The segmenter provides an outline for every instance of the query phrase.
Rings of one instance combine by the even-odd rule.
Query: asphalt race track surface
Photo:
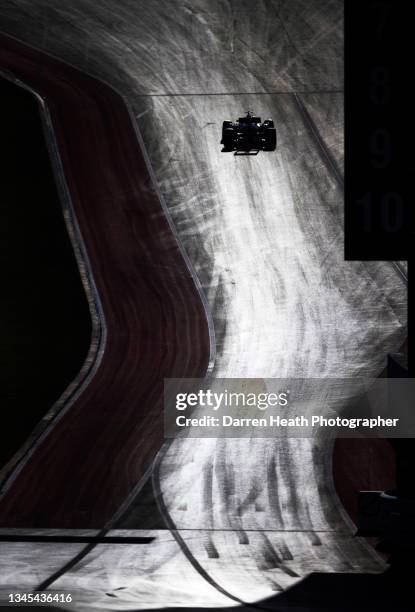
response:
[[[158,182],[179,236],[206,294],[216,333],[215,377],[335,377],[376,376],[384,369],[386,353],[398,350],[406,335],[406,283],[392,263],[343,261],[343,2],[269,0],[253,5],[245,1],[201,0],[186,2],[151,0],[147,2],[70,0],[61,6],[46,0],[5,2],[0,8],[1,29],[109,82],[130,101]],[[335,495],[331,475],[332,440],[312,440],[180,440],[162,448],[153,477],[153,485],[168,531],[161,524],[145,529],[139,500],[134,503],[117,526],[125,534],[155,538],[150,544],[98,545],[87,551],[78,543],[59,548],[59,556],[44,555],[54,544],[27,544],[25,558],[17,544],[4,545],[20,568],[20,582],[28,588],[40,584],[77,595],[78,609],[112,610],[235,605],[245,602],[264,602],[313,572],[376,573],[386,565],[362,540],[352,537],[352,528]],[[219,143],[222,120],[235,118],[249,109],[276,122],[278,141],[276,152],[245,156],[222,153]],[[110,469],[124,482],[130,469],[142,466],[142,429],[129,432],[136,443],[133,455],[122,453]],[[192,350],[201,349],[194,369],[206,367],[208,336],[198,317],[198,328],[192,332]],[[101,299],[117,301],[131,286],[130,281],[97,289]],[[114,228],[124,233],[124,221],[108,206],[107,249],[113,249]],[[131,136],[126,124],[111,121],[111,136],[123,146]],[[63,516],[65,505],[75,509],[79,495],[75,485],[52,515]],[[95,512],[115,509],[107,495],[99,492]],[[4,590],[16,584],[16,573],[5,568]],[[6,505],[1,526],[12,525],[13,505]],[[138,403],[134,386],[123,407]],[[131,267],[134,282],[142,283],[142,271]],[[147,345],[158,346],[156,326]],[[97,261],[98,271],[105,257],[101,246]],[[203,311],[191,284],[197,312]],[[90,242],[79,219],[84,244]],[[41,558],[34,576],[31,561]],[[85,128],[81,124],[76,140],[77,146]],[[132,309],[142,320],[141,305]],[[147,282],[155,282],[153,266]]]
[[[2,38],[2,69],[34,88],[47,105],[62,161],[69,194],[89,260],[84,276],[90,275],[91,290],[99,299],[100,335],[96,349],[96,372],[81,394],[70,401],[54,423],[52,432],[39,441],[29,459],[23,457],[18,473],[7,486],[0,503],[0,520],[2,525],[33,527],[103,527],[119,508],[148,469],[162,442],[161,412],[164,376],[204,376],[210,360],[210,336],[204,307],[192,276],[185,263],[155,191],[127,109],[120,98],[108,87],[54,60],[47,58],[13,41]],[[123,124],[127,137],[119,139]]]

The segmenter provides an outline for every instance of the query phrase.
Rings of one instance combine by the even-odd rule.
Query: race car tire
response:
[[[223,148],[226,150],[232,150],[234,146],[234,132],[232,128],[225,128],[223,131],[222,140]]]
[[[276,145],[277,141],[276,132],[275,128],[269,128],[265,131],[264,136],[265,142],[264,146],[264,150],[271,151],[276,149]]]

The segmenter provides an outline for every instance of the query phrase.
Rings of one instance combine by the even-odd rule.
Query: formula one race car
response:
[[[239,118],[236,122],[228,121],[223,122],[221,143],[223,146],[223,151],[249,151],[253,149],[258,150],[273,151],[276,147],[276,130],[273,122],[270,118],[261,123],[261,118],[253,115],[249,110],[245,117]]]

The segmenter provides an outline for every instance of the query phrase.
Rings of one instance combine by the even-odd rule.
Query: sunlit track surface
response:
[[[215,376],[239,377],[334,376],[377,375],[383,367],[386,353],[399,348],[405,336],[405,283],[390,264],[343,262],[343,191],[295,101],[296,92],[341,174],[343,169],[342,1],[266,1],[253,4],[246,1],[104,1],[97,4],[71,0],[58,7],[52,2],[31,3],[19,0],[1,7],[3,29],[106,79],[128,97],[133,106],[154,170],[179,234],[205,290],[213,314],[217,343]],[[176,537],[156,529],[156,540],[149,545],[117,549],[102,545],[53,584],[54,589],[76,587],[83,608],[130,609],[238,605],[217,589],[217,585],[242,601],[264,601],[313,571],[342,572],[380,571],[383,565],[359,540],[353,539],[331,489],[330,461],[331,441],[312,441],[304,440],[191,440],[173,443],[164,453],[157,476],[167,521],[177,529]],[[241,157],[220,153],[221,120],[236,117],[249,108],[263,117],[271,116],[277,125],[278,147],[275,153]],[[140,529],[140,513],[132,510],[123,525]],[[198,567],[207,573],[212,582],[202,579]]]

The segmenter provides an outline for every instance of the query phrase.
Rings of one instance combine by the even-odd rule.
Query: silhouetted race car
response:
[[[248,151],[252,149],[270,151],[275,150],[276,146],[276,130],[273,122],[270,118],[261,123],[261,118],[253,115],[249,110],[245,117],[239,118],[236,122],[228,121],[223,122],[221,143],[223,146],[223,151],[228,151],[239,150]]]

